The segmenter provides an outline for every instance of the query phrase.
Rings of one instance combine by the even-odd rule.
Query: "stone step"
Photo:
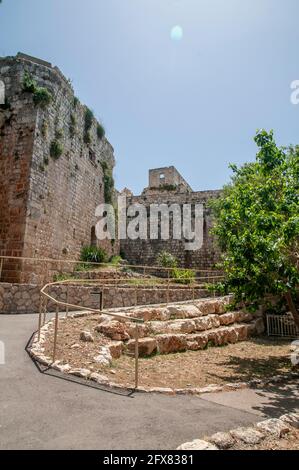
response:
[[[260,320],[256,320],[249,323],[239,323],[232,326],[225,326],[212,329],[201,333],[193,334],[170,334],[172,333],[161,334],[151,337],[139,338],[139,353],[142,358],[156,353],[167,354],[187,351],[188,350],[201,350],[209,346],[220,346],[245,340],[256,333],[257,333],[257,322]],[[135,340],[130,340],[125,346],[127,352],[132,353],[135,348]]]

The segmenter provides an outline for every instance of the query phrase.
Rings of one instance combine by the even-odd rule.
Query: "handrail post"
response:
[[[54,364],[56,355],[57,341],[58,326],[59,316],[59,308],[57,304],[55,316],[54,334],[53,354],[53,357],[52,361]]]
[[[4,260],[5,259],[1,258],[0,265],[0,279],[1,281],[2,274],[3,264]]]
[[[69,305],[68,307],[69,299],[69,286],[67,283],[66,290],[66,313],[65,318],[68,318],[69,312]]]
[[[41,326],[42,322],[42,316],[43,302],[43,298],[41,293],[40,302],[39,311],[38,328],[38,341],[40,341]]]
[[[138,388],[139,378],[139,332],[138,323],[136,323],[135,332],[135,390],[139,389]]]
[[[100,308],[101,312],[103,310],[104,294],[104,289],[102,289],[100,296]]]

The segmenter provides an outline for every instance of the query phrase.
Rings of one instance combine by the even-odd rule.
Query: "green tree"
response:
[[[234,293],[236,302],[246,301],[254,308],[265,304],[268,296],[278,296],[288,307],[293,315],[295,322],[299,327],[298,296],[299,274],[299,146],[286,149],[278,148],[274,140],[273,133],[262,130],[255,135],[255,141],[259,149],[255,162],[246,164],[238,168],[232,165],[233,174],[231,183],[224,188],[223,196],[212,203],[215,217],[215,225],[213,230],[223,251],[221,266],[225,273],[225,280],[219,287],[224,292]]]

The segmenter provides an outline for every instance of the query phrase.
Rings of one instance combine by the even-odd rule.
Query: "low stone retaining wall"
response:
[[[193,298],[204,298],[210,296],[207,290],[197,288],[193,289],[184,286],[170,289],[154,287],[152,288],[116,287],[103,287],[104,295],[104,308],[112,308],[127,307],[137,305],[148,305],[162,303],[186,301]],[[20,284],[0,283],[0,314],[16,314],[35,313],[39,311],[40,299],[40,287],[36,285],[26,284]],[[69,293],[68,298],[68,302],[75,305],[80,305],[89,308],[99,308],[99,296],[91,293],[102,289],[98,286],[88,287],[69,285],[68,289]],[[62,301],[66,301],[67,285],[57,285],[49,288],[48,293],[56,299]],[[54,311],[56,307],[53,303],[49,301],[48,306],[48,311]],[[65,307],[60,307],[61,312],[65,310]]]
[[[246,428],[240,428],[234,429],[228,432],[219,432],[203,440],[199,439],[185,443],[178,447],[177,450],[184,451],[223,450],[227,450],[233,448],[239,444],[253,447],[259,444],[264,440],[268,438],[273,438],[277,440],[281,439],[290,432],[292,428],[299,429],[299,413],[290,413],[281,416],[279,419],[275,418],[270,419],[259,422],[254,426]]]
[[[259,314],[255,315],[246,312],[240,311],[226,313],[226,307],[230,301],[230,297],[205,299],[165,305],[147,306],[110,310],[96,317],[96,322],[91,330],[75,331],[79,342],[86,343],[94,343],[96,331],[101,334],[101,339],[95,350],[97,356],[93,359],[97,365],[108,367],[112,365],[114,359],[118,359],[124,354],[129,354],[134,351],[135,345],[134,337],[136,325],[132,322],[133,318],[143,319],[144,323],[138,324],[139,338],[139,355],[145,357],[156,353],[163,354],[175,353],[190,350],[196,351],[203,349],[208,345],[213,346],[219,346],[246,340],[249,336],[261,334],[264,329],[263,320]],[[75,367],[69,357],[60,357],[54,364],[49,356],[45,355],[45,344],[49,336],[53,335],[55,320],[53,319],[42,326],[39,340],[37,333],[34,337],[30,352],[33,357],[41,363],[62,372],[95,381],[99,384],[119,388],[127,388],[126,385],[111,382],[107,376],[102,373],[94,372],[94,368],[87,369],[84,358],[80,356],[82,362],[81,367]],[[138,387],[138,391],[174,394],[197,394],[223,390],[222,386],[212,385],[208,387],[191,389],[149,388]],[[90,316],[89,312],[79,312],[59,320],[60,325],[73,319]],[[247,384],[226,384],[227,389],[240,388]],[[123,318],[114,319],[106,313],[117,315],[121,313]]]

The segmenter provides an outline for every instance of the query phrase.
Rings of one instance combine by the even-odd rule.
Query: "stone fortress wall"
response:
[[[16,57],[0,58],[0,79],[5,85],[5,104],[0,105],[0,255],[7,256],[57,259],[61,260],[78,259],[83,245],[97,244],[106,249],[109,255],[118,254],[121,244],[121,251],[130,263],[152,265],[156,264],[157,255],[164,250],[174,253],[181,266],[200,269],[212,269],[219,258],[219,250],[210,232],[212,224],[211,211],[208,206],[208,201],[219,196],[220,191],[194,191],[174,166],[149,170],[149,185],[140,196],[134,196],[129,190],[125,190],[128,205],[141,202],[149,210],[151,204],[204,204],[203,245],[199,251],[185,251],[185,239],[179,240],[130,240],[112,243],[108,240],[97,242],[95,235],[95,210],[98,205],[105,202],[105,171],[112,173],[115,165],[114,150],[105,137],[99,137],[97,120],[93,118],[86,137],[86,114],[89,109],[78,101],[69,82],[56,67],[47,62],[18,53]],[[4,261],[0,282],[41,284],[46,281],[42,264],[16,261]],[[33,92],[24,90],[24,77],[29,74],[38,86],[49,91],[52,97],[51,102],[45,105],[35,102]],[[50,151],[54,142],[62,148],[61,155],[54,157]]]
[[[94,244],[95,210],[97,205],[104,202],[103,162],[112,171],[115,164],[114,150],[106,138],[99,138],[97,134],[97,121],[93,118],[87,143],[85,136],[85,124],[86,108],[75,97],[70,83],[57,68],[46,62],[19,54],[15,57],[0,58],[0,78],[5,85],[5,104],[0,106],[0,255],[7,256],[66,259],[78,259],[82,245]],[[41,272],[29,263],[23,264],[10,261],[4,263],[1,280],[8,282],[24,282],[39,283]],[[34,102],[33,93],[23,91],[23,80],[27,71],[39,86],[46,88],[52,94],[52,102],[44,107]],[[52,158],[50,150],[54,140],[63,147],[62,155],[57,158]],[[117,253],[119,248],[117,244],[113,246],[107,241],[103,246],[110,254]]]
[[[194,192],[174,167],[167,167],[149,171],[149,186],[138,196],[130,195],[130,193],[126,188],[125,193],[127,197],[127,206],[134,204],[141,204],[145,206],[149,216],[151,204],[166,204],[169,206],[173,204],[178,204],[181,206],[185,204],[203,204],[203,244],[200,250],[192,251],[185,250],[185,239],[177,240],[173,239],[172,234],[172,214],[170,220],[170,240],[161,240],[161,233],[156,241],[149,238],[149,232],[147,240],[121,240],[121,252],[131,264],[152,265],[157,265],[157,256],[160,252],[165,251],[172,253],[177,259],[181,267],[194,268],[199,270],[210,269],[214,268],[220,257],[220,250],[210,232],[212,227],[212,219],[211,210],[208,205],[209,201],[218,197],[222,192],[218,190],[212,191],[198,191]]]

